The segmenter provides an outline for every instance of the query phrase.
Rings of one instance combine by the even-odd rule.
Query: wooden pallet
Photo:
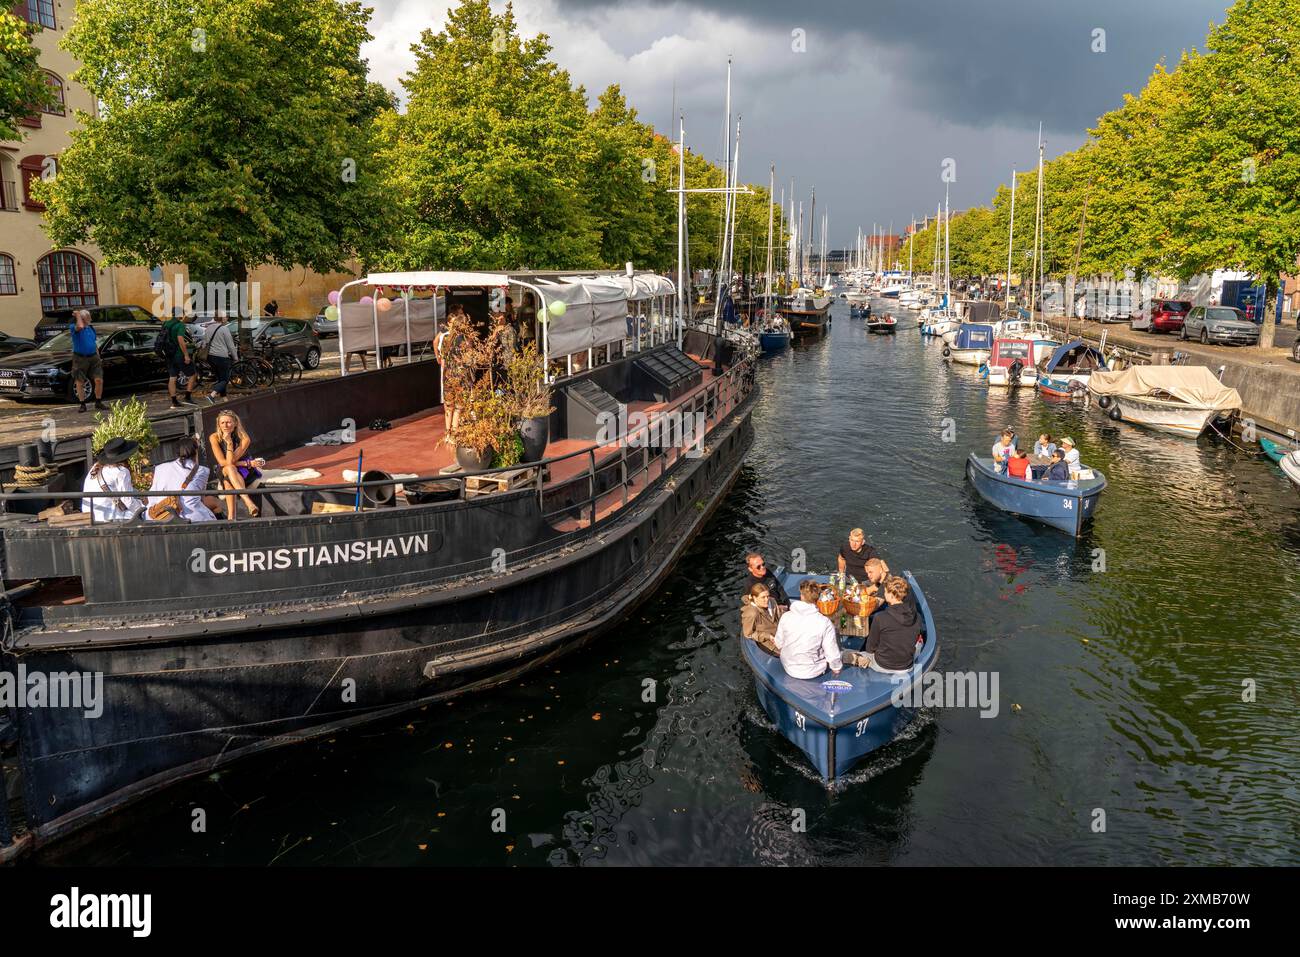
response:
[[[515,490],[532,486],[537,482],[537,467],[527,467],[492,474],[466,476],[464,480],[467,498],[485,494]],[[463,471],[458,465],[452,464],[440,470],[440,475],[455,476]],[[550,475],[547,469],[548,475],[542,477],[544,482]]]

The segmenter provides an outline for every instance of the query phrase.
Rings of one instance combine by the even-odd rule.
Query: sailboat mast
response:
[[[686,274],[685,263],[687,250],[685,229],[686,217],[686,193],[684,157],[685,152],[684,139],[684,115],[679,118],[678,165],[678,231],[677,308],[676,337],[680,345],[688,304],[686,289]]]
[[[1008,251],[1008,263],[1006,277],[1006,307],[1009,313],[1011,302],[1011,284],[1012,258],[1014,238],[1014,225],[1016,190],[1016,171],[1013,166],[1011,181],[1011,197]]]
[[[773,204],[774,182],[774,163],[770,167],[769,188],[767,242],[767,254],[765,268],[765,297],[768,301],[766,305],[770,306],[770,299],[772,292],[772,273],[774,257],[772,244],[773,238]]]
[[[945,184],[944,217],[945,224],[944,231],[945,235],[944,242],[945,270],[945,296],[950,299],[951,291],[950,233],[949,185]]]
[[[729,55],[727,65],[724,132],[725,140],[724,165],[724,201],[722,239],[719,254],[717,285],[715,300],[714,323],[721,337],[721,312],[726,279],[728,222],[732,197],[729,191],[730,183],[731,129],[731,85],[732,59]]]

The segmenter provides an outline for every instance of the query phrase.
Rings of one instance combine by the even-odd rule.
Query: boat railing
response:
[[[670,447],[652,444],[664,421],[686,413],[703,412],[704,424],[700,441],[744,399],[752,388],[752,363],[743,361],[716,376],[702,388],[652,413],[646,423],[619,435],[617,456],[597,458],[602,446],[595,445],[538,461],[490,469],[396,479],[391,476],[373,480],[325,484],[294,484],[260,485],[241,490],[223,489],[138,490],[130,491],[77,490],[49,491],[45,489],[0,493],[0,503],[23,503],[71,501],[79,506],[86,500],[211,496],[219,498],[248,495],[260,501],[267,495],[302,493],[332,493],[335,497],[354,492],[359,512],[365,490],[453,482],[458,485],[456,498],[433,503],[428,507],[470,501],[470,480],[484,480],[525,469],[535,470],[530,488],[537,494],[543,519],[577,515],[578,524],[573,530],[589,528],[629,505],[632,497],[628,490],[644,477],[645,486],[662,478],[667,470],[692,453],[680,443]],[[588,459],[585,468],[570,478],[548,484],[545,476],[556,466],[579,457]],[[132,519],[95,523],[95,527],[169,526],[172,521],[147,521],[142,508]],[[574,486],[586,486],[586,496],[578,501],[562,495]],[[621,501],[605,503],[611,506],[602,517],[600,505],[621,487]],[[311,516],[278,515],[241,521],[272,521]],[[564,499],[564,506],[546,511],[547,497]],[[617,469],[617,479],[602,486],[602,476]],[[219,518],[204,525],[227,526],[231,520]],[[629,448],[636,452],[639,463],[629,461]],[[84,526],[70,525],[62,528],[76,530]],[[511,491],[530,489],[529,485]],[[657,463],[657,474],[650,475]]]

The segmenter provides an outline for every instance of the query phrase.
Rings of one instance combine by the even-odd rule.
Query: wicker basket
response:
[[[828,617],[832,616],[840,609],[841,601],[837,596],[828,600],[819,599],[816,604],[820,613]]]
[[[843,609],[850,615],[857,617],[865,617],[870,615],[878,608],[882,601],[879,597],[873,596],[866,596],[863,601],[859,603],[851,601],[846,598],[842,600]]]

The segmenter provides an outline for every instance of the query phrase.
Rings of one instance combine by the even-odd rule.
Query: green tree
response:
[[[382,259],[392,267],[499,268],[588,268],[601,263],[600,222],[590,213],[590,199],[584,192],[595,155],[583,93],[571,87],[568,74],[550,61],[547,37],[520,38],[511,7],[493,15],[487,0],[466,0],[450,12],[443,31],[425,30],[412,48],[418,62],[402,83],[408,95],[407,112],[388,125],[385,154],[391,167],[390,193],[402,201],[400,228]],[[625,236],[611,240],[616,249]]]
[[[0,140],[15,140],[20,138],[18,121],[53,102],[51,91],[39,66],[38,52],[32,42],[35,28],[5,8],[0,10]]]
[[[367,79],[360,48],[367,39],[368,10],[353,0],[195,0],[182,4],[142,0],[82,0],[64,45],[82,63],[75,76],[103,105],[97,116],[78,113],[81,126],[60,158],[58,176],[42,186],[51,237],[57,245],[93,240],[112,261],[138,265],[177,262],[189,264],[192,277],[244,281],[250,267],[266,263],[328,271],[369,250],[385,231],[371,121],[386,99]]]

